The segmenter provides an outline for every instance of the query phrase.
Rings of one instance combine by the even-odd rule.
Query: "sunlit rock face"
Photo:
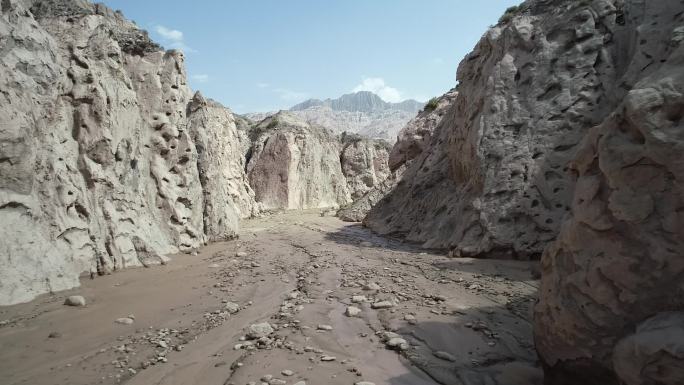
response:
[[[0,105],[0,285],[0,305],[30,300],[38,294],[78,286],[81,273],[102,274],[118,269],[164,262],[164,254],[196,249],[210,239],[225,239],[236,235],[237,215],[243,213],[230,207],[233,202],[206,199],[200,174],[211,171],[188,129],[187,107],[192,95],[186,83],[183,53],[176,51],[164,51],[136,26],[105,6],[82,1],[2,1],[0,32],[3,49],[0,53],[0,85],[3,101]],[[210,163],[225,160],[232,154],[218,154]],[[219,215],[220,227],[204,217]]]
[[[341,167],[340,158],[341,143],[333,133],[320,127],[312,126],[287,111],[279,113],[263,120],[252,129],[253,145],[248,155],[247,172],[250,185],[255,193],[256,200],[262,204],[265,209],[302,209],[336,207],[348,203],[351,199],[349,188]]]
[[[377,95],[368,91],[360,91],[343,95],[339,98],[322,100],[316,99],[309,99],[292,107],[289,111],[300,119],[312,125],[326,128],[337,134],[345,133],[362,135],[374,139],[382,139],[392,143],[396,140],[398,133],[406,123],[414,117],[422,108],[424,104],[411,99],[396,103],[385,102]],[[246,114],[249,118],[260,121],[276,113],[274,111],[264,113],[254,113]]]
[[[684,258],[682,150],[683,146],[684,86],[684,4],[680,1],[599,0],[585,1],[528,1],[487,32],[458,68],[458,96],[392,191],[371,210],[364,223],[382,234],[396,234],[426,246],[453,250],[451,255],[505,258],[542,258],[542,282],[535,317],[536,342],[549,384],[677,384],[682,382],[681,331],[676,322],[681,316],[669,312],[682,310]]]

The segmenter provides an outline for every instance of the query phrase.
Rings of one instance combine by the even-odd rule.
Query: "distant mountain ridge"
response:
[[[372,138],[385,140],[392,143],[396,140],[396,135],[408,121],[415,117],[417,113],[423,109],[425,104],[411,99],[396,103],[387,102],[371,91],[361,91],[343,95],[335,99],[309,99],[292,107],[288,110],[310,124],[325,127],[336,133],[348,132],[358,134]],[[251,113],[244,115],[253,120],[260,121],[275,114],[277,112],[268,112],[266,113]]]
[[[290,108],[290,111],[301,111],[313,107],[328,107],[335,111],[366,112],[393,110],[400,110],[412,113],[417,113],[423,108],[424,104],[415,100],[410,99],[397,103],[386,102],[379,96],[369,91],[361,91],[353,93],[345,94],[335,100],[329,98],[324,100],[316,99],[309,99]]]

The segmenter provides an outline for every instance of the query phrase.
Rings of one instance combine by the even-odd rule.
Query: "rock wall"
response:
[[[386,159],[383,152],[381,167],[388,168],[382,172],[382,177],[373,183],[371,188],[362,189],[361,193],[353,197],[353,202],[338,211],[337,216],[344,221],[361,222],[367,216],[371,209],[396,188],[409,164],[426,149],[430,142],[432,134],[459,92],[452,90],[434,100],[434,105],[425,108],[400,131],[397,137],[397,141],[391,149]]]
[[[684,100],[684,2],[677,0],[588,0],[584,1],[538,0],[525,2],[487,32],[458,68],[458,96],[430,137],[429,145],[409,163],[401,181],[371,211],[364,222],[379,233],[400,235],[429,247],[453,249],[453,255],[514,258],[542,257],[542,282],[535,314],[535,339],[548,384],[683,384],[684,375],[683,337],[681,323],[684,259],[682,164]]]
[[[545,364],[549,384],[684,384],[684,336],[681,312],[684,308],[684,151],[684,3],[680,1],[625,1],[605,4],[601,9],[595,1],[588,20],[611,31],[611,37],[601,49],[604,76],[612,81],[602,83],[607,97],[620,101],[601,123],[588,131],[570,168],[578,176],[570,211],[558,238],[546,251],[542,259],[542,283],[535,318],[537,348]]]
[[[281,112],[263,120],[251,130],[255,142],[248,155],[247,172],[249,182],[255,193],[256,199],[266,209],[302,209],[332,207],[338,207],[349,202],[351,198],[347,181],[342,171],[339,157],[341,146],[337,138],[327,130],[309,125],[288,112]]]
[[[238,226],[238,219],[250,217],[259,213],[261,207],[256,203],[254,193],[250,187],[245,172],[245,159],[241,141],[245,141],[237,127],[235,118],[230,111],[215,101],[207,100],[197,91],[188,107],[189,120],[188,129],[197,149],[198,157],[197,166],[203,191],[204,215],[204,229],[209,241],[224,240],[233,236]]]
[[[371,139],[356,135],[343,134],[340,139],[342,146],[340,153],[339,159],[343,173],[347,181],[352,200],[356,200],[381,183],[389,176],[388,160],[391,147],[388,143],[382,140]]]
[[[433,104],[428,105],[403,127],[397,136],[397,140],[391,150],[388,161],[390,170],[394,171],[405,165],[410,161],[414,159],[424,151],[430,143],[432,134],[437,126],[441,121],[448,109],[454,102],[458,94],[455,88],[439,97],[431,100]]]
[[[195,142],[188,129],[187,106],[192,95],[186,83],[183,54],[176,51],[165,52],[147,38],[147,34],[109,8],[84,1],[28,1],[6,0],[1,5],[0,32],[0,91],[0,212],[0,305],[26,301],[41,293],[71,288],[79,284],[79,275],[85,272],[104,274],[116,269],[164,262],[162,255],[196,248],[209,239],[221,239],[235,235],[236,221],[227,201],[213,200],[206,205],[199,176],[215,172],[198,153]],[[228,162],[229,153],[217,154],[216,162]],[[205,219],[204,213],[220,213],[220,218]],[[194,133],[199,137],[202,130],[195,125]]]
[[[615,14],[615,6],[609,1],[590,2],[540,1],[525,2],[518,16],[510,22],[492,27],[461,63],[457,73],[459,95],[431,137],[429,145],[408,169],[400,186],[369,213],[366,223],[378,232],[400,234],[427,247],[454,249],[455,255],[513,258],[538,258],[544,249],[558,234],[562,220],[569,210],[575,178],[566,165],[576,154],[578,145],[590,127],[597,124],[614,109],[620,97],[613,90],[616,84],[611,54],[602,46],[613,38],[613,31],[595,19],[596,14]]]

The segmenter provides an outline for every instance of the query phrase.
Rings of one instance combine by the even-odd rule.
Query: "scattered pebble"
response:
[[[393,307],[394,305],[392,302],[388,301],[380,301],[372,304],[371,307],[374,309],[384,309]]]
[[[227,301],[224,305],[224,308],[231,314],[237,313],[240,309],[240,305],[237,304],[232,302]]]
[[[362,303],[367,301],[367,298],[364,296],[360,295],[356,295],[352,297],[352,303]]]
[[[73,295],[75,296],[70,296],[66,298],[64,304],[68,306],[72,306],[81,307],[86,305],[86,301],[84,297],[79,295]]]
[[[345,315],[349,317],[354,317],[358,316],[361,312],[361,309],[357,307],[353,306],[349,306],[346,308]]]
[[[372,282],[363,286],[363,289],[367,291],[372,291],[379,290],[382,288],[376,283]]]
[[[432,354],[436,357],[447,361],[454,362],[456,361],[456,358],[454,356],[447,352],[441,351],[436,351]]]
[[[262,323],[254,324],[249,326],[249,331],[248,329],[247,337],[251,339],[258,339],[264,337],[266,337],[274,332],[273,327],[267,322]]]
[[[115,320],[116,323],[124,325],[130,325],[134,323],[134,319],[133,319],[129,317],[123,317]]]

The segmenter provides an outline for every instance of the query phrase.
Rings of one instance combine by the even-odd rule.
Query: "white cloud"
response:
[[[381,97],[384,101],[389,102],[399,102],[404,100],[400,91],[395,88],[388,86],[385,82],[383,78],[364,78],[361,83],[354,88],[351,92],[369,91],[374,93]]]
[[[191,76],[191,79],[196,81],[200,83],[206,83],[209,79],[209,75],[205,74],[196,74]]]
[[[307,98],[308,94],[304,92],[300,92],[282,88],[277,88],[273,90],[280,96],[280,98],[286,101],[301,101]]]
[[[186,52],[196,52],[188,46],[184,41],[184,35],[182,31],[177,30],[165,27],[166,26],[158,25],[155,28],[155,32],[161,37],[165,45],[167,45],[169,48],[182,50]]]
[[[181,31],[167,28],[163,26],[159,25],[157,25],[155,29],[162,37],[168,40],[182,42],[183,40],[183,34]]]

